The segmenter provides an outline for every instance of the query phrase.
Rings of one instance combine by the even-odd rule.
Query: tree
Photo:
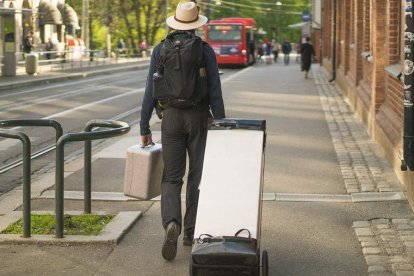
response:
[[[128,48],[132,49],[139,53],[139,43],[145,39],[149,45],[155,45],[165,34],[166,3],[169,3],[169,11],[178,4],[179,0],[109,0],[105,1],[90,1],[90,9],[89,13],[91,20],[92,31],[91,38],[94,42],[95,48],[100,48],[105,46],[105,31],[102,31],[102,27],[108,27],[111,33],[113,47],[116,43],[121,37],[125,40]],[[73,7],[78,14],[82,14],[82,0],[67,0],[66,2]]]

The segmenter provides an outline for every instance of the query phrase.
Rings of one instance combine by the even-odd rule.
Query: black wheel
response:
[[[262,253],[262,258],[261,256],[262,262],[262,274],[260,275],[264,276],[268,276],[268,254],[266,250],[265,249]]]

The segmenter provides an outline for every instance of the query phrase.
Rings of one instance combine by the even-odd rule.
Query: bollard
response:
[[[31,126],[52,127],[55,129],[56,133],[56,141],[62,136],[63,132],[62,128],[60,123],[54,120],[38,119],[14,119],[10,120],[4,120],[0,121],[0,127],[16,127]]]
[[[20,139],[23,143],[23,212],[23,237],[30,237],[31,235],[30,231],[31,217],[31,182],[30,178],[31,170],[31,144],[30,140],[27,135],[21,132],[10,130],[0,130],[0,136],[9,138]],[[10,120],[0,120],[0,127],[11,127],[34,126],[39,126],[46,127],[50,126],[54,128],[56,132],[56,142],[62,135],[63,131],[61,126],[58,122],[54,120],[36,119],[14,119]]]
[[[85,154],[84,158],[85,182],[84,184],[85,188],[85,194],[84,213],[91,213],[91,140],[103,139],[122,135],[128,133],[130,129],[129,125],[123,122],[118,121],[100,120],[92,120],[87,123],[84,132],[76,133],[69,133],[62,136],[58,139],[56,147],[56,182],[55,197],[56,201],[55,203],[56,223],[55,227],[56,233],[56,238],[63,238],[64,218],[64,146],[66,142],[77,141],[85,141]],[[110,130],[91,131],[95,127],[99,127],[114,128]]]
[[[31,225],[31,160],[30,156],[31,152],[31,144],[30,140],[28,136],[22,132],[14,131],[12,130],[0,129],[0,137],[10,138],[14,139],[18,139],[22,141],[23,145],[23,237],[28,239],[31,235],[30,231]]]

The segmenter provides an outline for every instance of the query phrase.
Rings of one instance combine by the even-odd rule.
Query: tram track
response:
[[[85,123],[90,118],[104,118],[110,120],[120,120],[132,125],[137,124],[140,116],[141,106],[140,102],[135,103],[135,99],[142,98],[138,95],[144,92],[146,77],[145,73],[137,76],[130,74],[123,74],[115,77],[97,77],[87,80],[81,80],[74,83],[69,82],[37,87],[0,94],[1,112],[3,118],[17,119],[23,117],[36,116],[36,114],[44,114],[38,119],[53,119],[58,121],[68,128],[64,133],[72,133],[84,131],[79,122]],[[36,178],[37,173],[52,168],[54,158],[52,153],[56,148],[56,142],[51,132],[45,132],[37,130],[39,128],[31,128],[26,130],[31,134],[32,146],[31,160],[36,160],[32,166],[33,174]],[[15,152],[16,154],[4,160],[0,167],[0,175],[3,179],[0,188],[0,195],[6,193],[18,184],[17,178],[20,178],[19,168],[23,162],[22,153]],[[82,146],[75,143],[68,148],[67,158],[76,158],[82,154]],[[10,152],[11,147],[20,146],[19,140],[1,139],[2,147],[0,151]],[[240,72],[234,71],[222,79],[222,83],[229,81]],[[97,147],[106,141],[96,140],[93,145]],[[15,127],[10,130],[20,130],[24,127]],[[115,108],[124,106],[123,110]],[[88,100],[94,98],[93,102]]]
[[[47,154],[52,151],[56,149],[56,145],[54,144],[55,145],[51,144],[53,145],[46,146],[32,154],[31,155],[31,160],[33,160]],[[0,175],[5,173],[13,169],[22,165],[23,161],[22,159],[19,159],[1,167],[0,168]],[[109,119],[110,120],[121,120],[135,113],[139,113],[141,111],[141,107],[137,107],[124,112],[117,115]],[[95,128],[95,130],[99,129],[100,128]]]

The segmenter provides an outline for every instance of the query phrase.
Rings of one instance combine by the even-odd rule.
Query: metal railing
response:
[[[64,216],[64,146],[66,142],[77,141],[85,141],[84,152],[84,213],[91,213],[91,189],[92,145],[91,141],[123,135],[130,131],[130,126],[126,123],[120,121],[104,120],[92,120],[87,123],[83,132],[77,133],[68,133],[63,135],[63,131],[61,126],[57,121],[40,119],[24,119],[22,120],[4,120],[0,121],[0,127],[47,126],[55,127],[56,133],[56,162],[55,177],[56,181],[55,186],[55,201],[56,223],[55,227],[56,233],[56,238],[63,238]],[[31,236],[31,167],[31,143],[29,137],[24,133],[19,131],[0,128],[0,137],[22,140],[23,146],[23,237],[27,238]],[[94,130],[94,128],[113,128],[109,130]]]
[[[31,143],[29,137],[24,133],[16,130],[0,129],[0,137],[10,138],[14,139],[18,139],[22,141],[23,145],[23,213],[23,237],[27,238],[31,236]],[[53,120],[35,119],[29,119],[25,120],[4,120],[0,121],[0,127],[13,127],[34,126],[51,127],[55,128],[56,132],[56,141],[61,137],[63,132],[61,126],[58,122]]]
[[[96,67],[104,65],[124,63],[124,62],[133,61],[147,60],[147,57],[139,57],[132,54],[118,55],[115,51],[113,55],[107,56],[106,51],[102,50],[89,50],[77,51],[70,50],[66,51],[35,51],[31,54],[38,54],[38,66],[39,72],[53,71],[76,70],[80,68],[85,68]],[[25,58],[26,53],[22,52],[17,52],[16,54],[18,62],[17,63],[17,71],[24,73],[26,65]],[[51,54],[50,59],[47,58],[47,54]]]
[[[56,149],[56,178],[55,197],[56,203],[55,207],[56,219],[56,223],[55,227],[56,233],[56,238],[63,238],[64,222],[64,147],[65,143],[73,141],[85,141],[84,158],[84,176],[85,180],[84,187],[84,213],[91,213],[91,141],[118,136],[128,133],[131,127],[126,123],[118,121],[98,120],[92,120],[87,123],[83,132],[77,133],[67,133],[58,139]],[[113,128],[110,130],[104,130],[92,131],[95,127],[106,128]]]

